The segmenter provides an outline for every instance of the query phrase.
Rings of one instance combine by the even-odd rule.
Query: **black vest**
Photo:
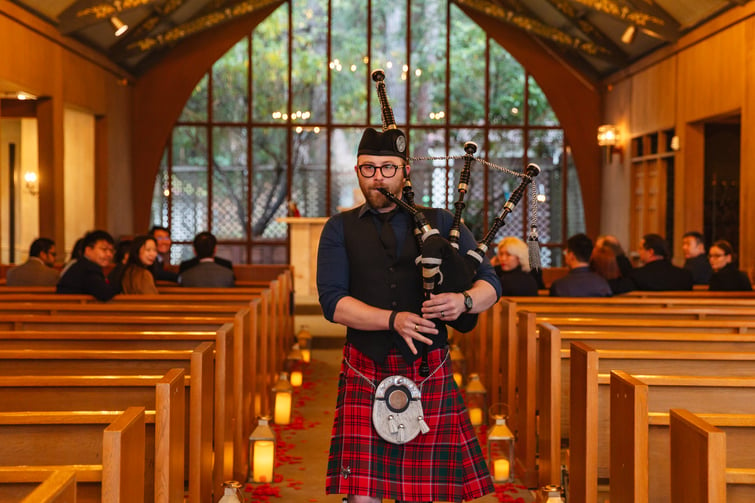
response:
[[[359,213],[360,207],[343,213],[345,244],[349,262],[349,291],[351,296],[372,306],[387,310],[406,311],[421,314],[421,307],[424,297],[420,268],[414,263],[419,254],[416,241],[413,234],[413,227],[408,229],[398,257],[392,263],[384,252],[376,223],[376,217],[368,211],[360,218]],[[369,331],[359,330],[349,327],[347,331],[347,341],[375,362],[381,363],[392,348],[396,347],[408,362],[416,360],[421,354],[413,355],[405,342],[396,332],[388,330],[378,331]],[[435,321],[440,334],[433,337],[434,343],[429,349],[446,346],[447,342],[447,333],[445,324]],[[438,214],[436,209],[423,209],[424,214],[433,227],[437,226]],[[419,350],[422,344],[415,341],[415,346]]]

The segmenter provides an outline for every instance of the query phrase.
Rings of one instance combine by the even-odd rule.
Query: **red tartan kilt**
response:
[[[338,398],[333,427],[326,485],[327,494],[351,494],[411,501],[458,501],[475,499],[494,491],[488,470],[461,396],[452,376],[450,360],[443,362],[447,352],[446,348],[430,351],[428,360],[431,371],[442,365],[421,387],[423,412],[430,431],[403,445],[392,444],[379,437],[372,424],[373,387],[343,362],[340,375]],[[398,353],[392,350],[382,365],[378,365],[347,343],[344,349],[344,358],[376,385],[390,375],[405,375],[419,385],[423,379],[418,372],[420,360],[409,366]]]

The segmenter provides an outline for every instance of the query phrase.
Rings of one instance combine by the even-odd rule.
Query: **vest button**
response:
[[[391,303],[391,307],[395,308],[397,307],[397,303],[398,302],[394,301]]]
[[[397,284],[396,283],[392,283],[391,285],[390,283],[390,288],[393,289],[397,288]]]
[[[393,273],[395,269],[394,267],[390,267],[389,266],[388,271],[392,273],[392,271]]]

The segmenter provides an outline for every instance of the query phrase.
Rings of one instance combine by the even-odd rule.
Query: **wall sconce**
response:
[[[127,32],[129,28],[129,26],[121,21],[117,16],[112,16],[109,21],[114,31],[114,35],[118,38]]]
[[[514,454],[514,435],[508,427],[504,415],[495,415],[495,422],[488,435],[488,456],[489,470],[495,483],[500,483],[513,482]]]
[[[25,189],[33,196],[36,196],[38,193],[38,177],[36,173],[29,171],[24,174]]]
[[[293,388],[289,380],[288,372],[281,372],[278,380],[272,389],[274,397],[274,423],[281,425],[290,425],[293,393]]]
[[[269,417],[259,417],[258,424],[249,437],[249,468],[250,472],[249,481],[257,483],[273,482],[273,473],[275,462],[275,435],[269,424]]]
[[[621,154],[622,152],[620,144],[620,133],[617,126],[607,124],[599,126],[597,134],[597,141],[599,146],[604,148],[605,154],[605,160],[606,164],[610,163],[611,161],[612,154],[616,153]]]
[[[487,393],[485,388],[480,379],[479,374],[473,373],[469,375],[468,383],[465,390],[470,421],[473,426],[479,426],[483,424],[483,416],[487,411]]]

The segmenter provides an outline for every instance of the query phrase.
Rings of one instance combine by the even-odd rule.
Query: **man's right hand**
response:
[[[394,322],[394,330],[402,337],[414,355],[419,354],[414,344],[415,340],[431,346],[433,342],[427,335],[437,335],[438,331],[433,321],[422,318],[421,316],[410,312],[399,312],[396,316]]]

